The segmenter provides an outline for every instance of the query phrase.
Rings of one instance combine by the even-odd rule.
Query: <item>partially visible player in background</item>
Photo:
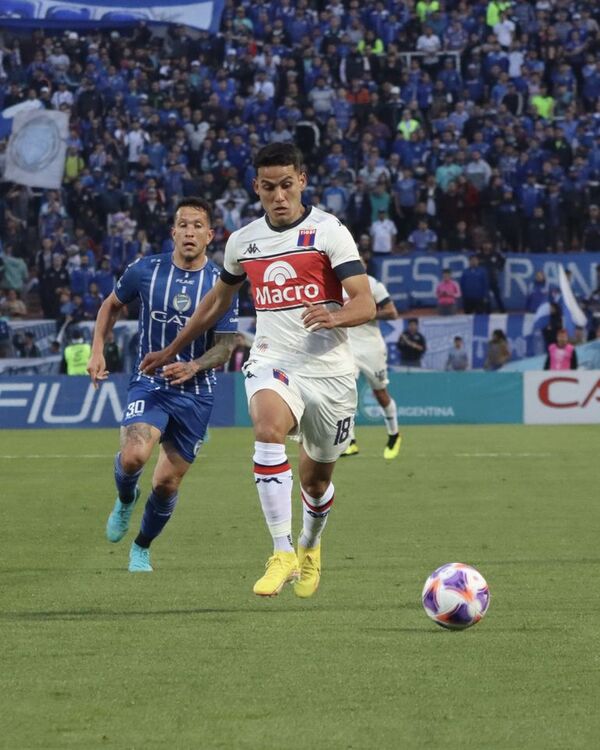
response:
[[[205,254],[213,235],[211,206],[205,199],[192,197],[181,200],[176,209],[171,233],[174,243],[174,252],[143,257],[128,266],[115,288],[99,309],[87,370],[95,386],[108,377],[103,348],[123,307],[137,297],[141,302],[138,358],[130,381],[126,407],[121,426],[120,450],[115,457],[114,474],[118,495],[106,526],[106,535],[110,542],[119,542],[128,530],[132,512],[140,494],[138,480],[156,444],[160,442],[159,454],[138,535],[130,548],[129,572],[152,572],[149,551],[150,543],[159,535],[174,511],[181,481],[193,462],[204,439],[213,405],[215,378],[213,368],[228,361],[232,350],[237,324],[237,300],[233,297],[224,312],[205,333],[186,347],[174,363],[150,377],[139,372],[139,363],[146,354],[160,349],[172,341],[185,325],[204,296],[213,288],[221,271]]]
[[[397,405],[386,388],[389,382],[387,368],[387,347],[380,330],[377,320],[394,320],[398,318],[398,312],[385,286],[373,276],[367,275],[370,287],[376,306],[376,317],[362,325],[348,329],[349,341],[356,365],[356,378],[362,372],[371,388],[374,395],[382,409],[388,438],[383,454],[384,458],[389,460],[397,457],[400,451],[401,443],[397,417]],[[355,437],[354,421],[351,430],[351,441],[343,456],[350,456],[358,454],[359,450]]]
[[[302,193],[308,183],[301,152],[291,143],[274,143],[260,149],[253,162],[258,173],[253,184],[266,214],[231,234],[227,243],[221,279],[196,311],[190,323],[162,353],[149,354],[141,364],[143,371],[152,374],[222,314],[247,276],[251,284],[257,316],[256,334],[249,358],[243,369],[250,414],[254,430],[254,479],[265,520],[273,540],[273,554],[268,558],[265,574],[254,584],[254,593],[261,596],[276,596],[288,581],[297,581],[293,590],[301,598],[313,596],[319,584],[321,571],[321,536],[334,500],[332,477],[336,461],[348,445],[350,428],[356,408],[356,390],[353,361],[345,329],[369,321],[375,314],[375,305],[355,243],[348,229],[331,214],[302,203]],[[292,474],[286,451],[285,438],[291,434],[301,436],[299,471],[303,509],[303,524],[296,555],[292,539]],[[343,304],[343,289],[350,299]]]

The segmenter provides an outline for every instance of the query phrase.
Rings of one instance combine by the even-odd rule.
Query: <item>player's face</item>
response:
[[[291,224],[301,217],[304,210],[301,200],[301,195],[306,186],[306,173],[297,171],[291,164],[284,166],[278,166],[260,167],[257,176],[254,181],[254,188],[260,199],[262,205],[272,225],[277,226],[283,226]]]
[[[175,247],[174,253],[176,262],[190,268],[202,267],[204,260],[207,246],[212,240],[214,233],[210,226],[208,217],[204,209],[186,206],[179,209],[175,217],[175,222],[171,232]]]

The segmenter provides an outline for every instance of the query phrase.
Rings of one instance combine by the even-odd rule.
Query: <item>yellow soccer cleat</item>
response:
[[[303,598],[311,597],[317,590],[320,582],[321,564],[321,550],[320,543],[317,547],[311,548],[305,548],[298,544],[298,559],[300,570],[300,579],[294,584],[294,591],[297,596]]]
[[[268,560],[266,564],[266,572],[255,584],[253,588],[254,593],[260,596],[272,597],[278,595],[286,582],[297,580],[300,575],[298,560],[295,552],[284,552],[280,551],[274,553]]]
[[[349,445],[347,449],[341,454],[342,457],[355,455],[359,453],[359,449],[355,441],[353,440],[352,440]]]
[[[388,442],[384,450],[383,457],[388,460],[393,459],[397,457],[400,451],[402,440],[402,436],[398,433],[395,435],[389,435]]]

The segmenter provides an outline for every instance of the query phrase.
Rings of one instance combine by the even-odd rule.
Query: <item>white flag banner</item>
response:
[[[69,116],[65,112],[42,110],[27,110],[18,112],[13,118],[12,133],[9,140],[6,157],[6,166],[3,179],[23,185],[41,188],[60,188],[63,178],[68,130]]]

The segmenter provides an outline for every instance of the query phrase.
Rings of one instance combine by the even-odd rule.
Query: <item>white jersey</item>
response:
[[[380,331],[379,325],[377,319],[373,319],[363,324],[348,329],[350,345],[354,354],[364,351],[369,351],[378,350],[386,347],[384,340]],[[372,276],[367,276],[372,294],[376,304],[379,305],[390,298],[389,292],[383,284]]]
[[[361,262],[355,243],[348,229],[333,215],[312,206],[294,225],[280,228],[272,227],[265,216],[232,233],[227,242],[224,259],[225,271],[235,276],[247,275],[251,285],[257,319],[256,334],[250,357],[306,377],[320,377],[353,373],[354,366],[346,328],[323,329],[311,332],[304,327],[301,316],[305,308],[304,302],[323,304],[332,311],[343,306],[342,285],[334,269],[348,262]],[[341,270],[342,277],[356,275],[356,269],[352,265],[346,274]]]

